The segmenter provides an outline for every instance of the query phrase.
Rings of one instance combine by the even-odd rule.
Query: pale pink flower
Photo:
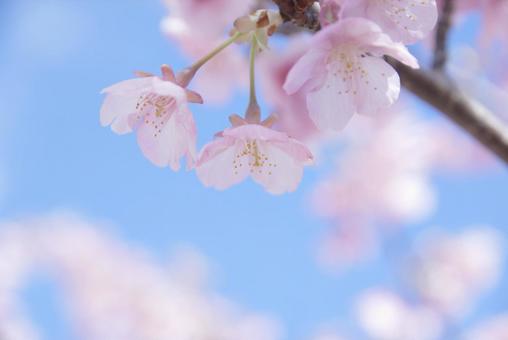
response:
[[[318,261],[321,266],[329,272],[338,274],[343,270],[348,268],[353,264],[361,263],[378,255],[379,245],[380,242],[374,228],[367,222],[360,219],[360,221],[343,220],[337,221],[337,225],[325,235],[322,239],[318,249]]]
[[[182,19],[192,30],[202,36],[217,38],[224,35],[232,26],[235,19],[248,13],[254,2],[253,0],[164,0],[170,13],[170,17],[176,17]]]
[[[412,67],[418,67],[417,61],[401,43],[393,42],[388,35],[384,34],[378,26],[369,20],[358,18],[348,18],[326,27],[314,36],[311,49],[295,64],[289,73],[285,83],[284,88],[288,94],[293,94],[302,89],[307,93],[307,105],[311,117],[317,127],[323,130],[329,129],[336,130],[342,129],[355,113],[366,114],[372,114],[390,106],[395,102],[399,95],[400,89],[400,79],[395,70],[386,62],[382,59],[382,55],[389,55]]]
[[[62,289],[58,290],[65,303],[71,324],[78,338],[91,339],[117,339],[128,340],[151,339],[171,339],[180,340],[203,339],[240,340],[274,340],[280,338],[277,325],[268,318],[243,311],[228,300],[207,288],[206,282],[196,282],[188,276],[202,280],[206,268],[199,255],[192,254],[190,259],[183,255],[183,263],[170,265],[169,269],[153,260],[145,251],[128,245],[107,234],[105,225],[95,225],[72,216],[62,214],[22,221],[17,225],[0,224],[0,256],[0,263],[14,267],[24,275],[11,276],[12,270],[5,272],[0,271],[0,336],[2,340],[34,340],[39,338],[31,333],[31,323],[23,313],[18,315],[20,291],[33,271],[51,274]],[[31,266],[20,265],[20,255],[30,258]],[[186,274],[177,270],[185,265]],[[3,283],[10,281],[10,285],[4,287]]]
[[[411,265],[411,275],[415,289],[424,301],[441,312],[453,316],[461,316],[469,310],[474,302],[487,290],[493,287],[497,281],[500,274],[503,255],[499,233],[492,228],[484,227],[475,227],[456,235],[436,235],[428,237],[419,247],[416,259]]]
[[[303,167],[311,163],[313,158],[309,150],[301,143],[289,137],[284,133],[276,131],[259,124],[251,124],[247,123],[224,130],[215,140],[205,146],[201,152],[196,167],[197,175],[205,185],[221,190],[225,189],[242,181],[250,175],[256,182],[260,184],[269,192],[273,194],[295,191],[303,175]]]
[[[396,225],[417,221],[429,215],[435,207],[435,196],[428,177],[433,159],[434,145],[429,136],[433,130],[410,112],[402,111],[396,114],[385,114],[381,120],[357,120],[344,132],[346,150],[340,155],[339,164],[334,176],[319,183],[313,196],[315,211],[321,216],[342,221],[371,221],[377,224],[389,224],[394,230]]]
[[[100,112],[100,121],[103,126],[111,125],[111,129],[118,134],[124,134],[136,131],[138,143],[144,155],[154,164],[161,167],[169,166],[176,171],[180,168],[180,158],[186,155],[188,167],[192,167],[195,157],[196,129],[193,117],[187,106],[188,101],[197,102],[202,102],[201,98],[197,93],[187,90],[175,82],[175,78],[169,67],[163,66],[163,78],[145,74],[139,78],[121,82],[107,88],[102,91],[106,96]]]
[[[395,41],[399,41],[405,44],[413,43],[423,39],[433,29],[437,22],[438,14],[436,0],[347,0],[342,13],[344,17],[354,16],[367,18],[373,21],[377,24]]]
[[[418,306],[411,306],[400,297],[393,293],[382,289],[372,289],[361,295],[357,302],[357,314],[358,320],[361,326],[372,339],[387,340],[424,340],[439,339],[442,332],[442,321],[439,316],[429,308]]]
[[[276,112],[277,120],[274,125],[275,129],[285,132],[289,135],[299,140],[306,141],[315,137],[319,132],[310,118],[306,105],[306,94],[302,91],[298,91],[292,95],[288,95],[283,88],[287,75],[293,65],[305,52],[307,45],[303,36],[297,36],[290,41],[288,46],[282,51],[276,51],[268,50],[259,56],[260,79],[263,86],[264,97],[273,107],[273,111]]]
[[[435,173],[461,172],[468,173],[478,170],[487,171],[492,165],[480,147],[440,121],[423,120],[409,110],[402,110],[397,104],[396,108],[401,112],[384,113],[381,119],[369,119],[357,116],[344,132],[341,139],[344,144],[337,167],[332,176],[323,180],[317,184],[312,197],[312,201],[315,213],[331,223],[333,230],[323,242],[319,252],[321,262],[330,267],[334,265],[338,267],[358,262],[375,253],[378,237],[381,231],[385,233],[397,231],[405,225],[421,221],[432,214],[437,204],[437,197],[431,180]]]

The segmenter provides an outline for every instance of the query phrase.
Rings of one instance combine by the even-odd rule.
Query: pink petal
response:
[[[180,157],[187,156],[189,162],[193,162],[195,154],[196,133],[194,121],[191,113],[188,111],[183,113],[177,112],[173,113],[167,120],[163,119],[156,120],[156,122],[142,123],[137,130],[138,143],[144,155],[154,164],[161,167],[169,166],[175,171],[179,170],[180,166]]]
[[[206,145],[200,155],[196,168],[196,172],[198,177],[205,186],[214,188],[219,190],[223,190],[232,186],[244,180],[249,175],[249,168],[246,163],[245,159],[240,160],[238,156],[244,147],[244,141],[227,138],[220,138]]]
[[[296,190],[301,180],[303,173],[303,164],[281,149],[272,145],[270,142],[259,142],[258,144],[260,152],[264,155],[264,166],[253,168],[251,174],[254,180],[265,188],[269,192],[273,194],[282,194],[286,192],[292,192]]]
[[[351,80],[347,79],[345,80],[339,76],[330,73],[324,85],[319,89],[307,95],[307,105],[310,117],[319,129],[324,130],[332,129],[333,130],[342,130],[347,124],[351,118],[357,111]]]
[[[366,56],[358,59],[361,66],[367,73],[367,77],[356,79],[357,93],[355,97],[358,111],[361,114],[371,114],[376,113],[381,109],[386,108],[393,104],[398,98],[400,91],[400,80],[396,71],[387,63],[383,59],[375,57]]]
[[[145,88],[150,87],[155,77],[146,77],[140,78],[131,79],[119,82],[111,86],[106,88],[101,91],[102,94],[112,93],[119,94],[130,94],[128,93],[139,91]]]
[[[415,42],[422,39],[433,29],[437,22],[438,12],[435,0],[398,0],[395,5],[393,2],[383,2],[369,1],[369,4],[366,15],[380,25],[394,40],[402,42],[406,44]]]
[[[326,72],[325,63],[328,51],[321,49],[312,49],[302,56],[291,69],[288,74],[283,87],[288,94],[294,94],[307,83],[313,79],[318,78]]]

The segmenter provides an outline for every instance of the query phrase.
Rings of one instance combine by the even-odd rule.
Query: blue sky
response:
[[[348,320],[348,305],[359,291],[374,284],[396,285],[396,272],[385,259],[377,260],[376,265],[355,268],[347,275],[336,277],[323,272],[316,264],[314,256],[316,242],[327,227],[325,222],[313,216],[308,205],[308,194],[326,168],[309,169],[299,190],[291,195],[271,196],[249,181],[224,192],[218,192],[202,187],[194,173],[176,172],[152,166],[139,152],[134,136],[118,136],[99,125],[98,114],[102,99],[99,90],[113,83],[130,77],[133,70],[157,71],[159,65],[166,62],[180,69],[186,63],[177,49],[159,33],[159,22],[165,13],[159,1],[119,0],[18,0],[0,2],[0,142],[0,174],[6,178],[6,188],[0,210],[1,219],[32,216],[55,210],[73,210],[91,219],[114,223],[118,236],[129,242],[148,249],[163,261],[174,245],[190,244],[202,251],[217,268],[216,289],[249,309],[267,313],[279,319],[285,327],[290,339],[301,339],[323,322],[339,319]],[[441,226],[454,230],[484,222],[503,229],[508,226],[506,203],[508,196],[508,174],[503,168],[492,173],[470,176],[440,177],[435,180],[440,196],[440,206],[434,217],[413,227],[408,234],[412,235],[428,226]],[[47,339],[66,339],[69,335],[62,313],[48,308],[57,298],[56,289],[43,279],[41,283],[31,285],[26,292],[34,319],[43,330]],[[222,107],[194,107],[201,144],[226,125],[228,114],[243,110],[246,94],[239,92],[232,102]],[[494,293],[481,303],[471,322],[489,313],[508,309],[508,297]],[[465,40],[464,36],[457,35],[454,39]]]

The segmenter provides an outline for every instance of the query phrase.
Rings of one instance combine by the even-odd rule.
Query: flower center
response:
[[[245,165],[245,157],[247,157],[247,165],[250,169],[250,173],[258,172],[260,175],[264,171],[268,171],[268,175],[272,175],[271,169],[277,167],[277,164],[274,162],[269,162],[268,156],[259,150],[258,142],[255,140],[251,140],[245,142],[242,150],[237,154],[233,160],[234,173],[238,175],[238,171]]]
[[[175,104],[175,99],[170,96],[163,96],[153,93],[145,93],[140,96],[136,105],[136,116],[137,125],[145,124],[152,128],[153,130],[154,137],[157,137],[162,131],[163,126],[169,119]]]
[[[343,83],[342,89],[338,93],[339,95],[352,93],[354,95],[358,94],[357,93],[358,82],[362,81],[367,84],[369,83],[368,76],[369,74],[361,60],[366,57],[367,54],[357,49],[352,50],[347,47],[342,46],[342,47],[334,49],[329,55],[327,61],[327,67],[330,75],[331,75],[337,80]]]

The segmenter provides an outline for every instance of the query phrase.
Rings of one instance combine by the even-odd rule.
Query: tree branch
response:
[[[314,0],[272,0],[279,8],[282,18],[286,21],[291,22],[297,26],[307,28],[311,30],[316,31],[320,29],[319,14],[316,10],[316,6],[313,6],[316,1]]]
[[[454,9],[454,0],[444,0],[442,7],[441,12],[437,26],[435,38],[434,56],[433,65],[433,70],[442,70],[446,64],[447,60],[447,51],[448,33],[451,27],[451,22]]]
[[[504,161],[508,164],[508,129],[501,120],[481,104],[463,93],[453,84],[451,80],[440,74],[430,71],[415,70],[390,57],[385,58],[395,69],[399,74],[403,86],[421,99],[440,111],[453,121],[464,129]]]
[[[477,140],[508,164],[508,127],[495,115],[480,103],[461,92],[452,81],[441,73],[432,71],[415,70],[390,57],[385,58],[399,74],[403,86],[421,99],[440,111],[454,122],[465,130]],[[273,0],[279,7],[284,16],[288,16],[285,20],[290,21],[301,27],[312,27],[309,22],[300,22],[293,20],[290,14],[297,1],[315,2],[306,0]],[[444,58],[441,54],[438,64],[438,70],[446,61],[446,39],[437,38],[443,43]],[[449,22],[440,29],[446,37],[449,26]],[[445,0],[451,4],[452,0]]]

